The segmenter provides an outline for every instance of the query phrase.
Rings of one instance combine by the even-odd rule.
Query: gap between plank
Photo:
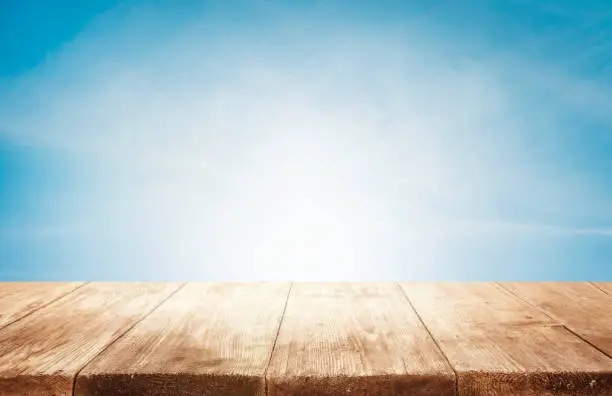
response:
[[[22,316],[12,321],[7,323],[3,326],[0,327],[0,331],[11,325],[23,319],[28,317],[38,311],[49,306],[54,303],[67,296],[90,283],[91,282],[83,282],[82,284],[76,287],[72,290],[60,295],[55,298]]]
[[[102,354],[112,345],[122,338],[131,330],[172,297],[185,286],[188,282],[183,282],[177,289],[172,292],[164,299],[147,312],[139,319],[118,336],[112,340],[94,356],[85,363],[81,368],[77,370],[74,376],[71,395],[75,396],[76,387],[77,379],[83,369],[95,359]]]
[[[276,345],[280,332],[283,320],[284,319],[290,296],[293,285],[293,280],[290,284],[287,296],[283,310],[281,316],[273,344],[268,363],[264,371],[264,388],[265,396],[268,396],[268,386],[267,373],[271,363],[275,349]]]
[[[455,386],[455,396],[459,396],[458,379],[458,375],[454,367],[451,363],[449,359],[444,352],[438,342],[429,329],[416,309],[412,302],[408,296],[400,283],[396,282],[396,286],[398,287],[408,303],[415,313],[418,319],[422,324],[432,340],[444,358],[450,368],[454,372]]]
[[[612,295],[608,293],[608,291],[604,289],[603,289],[593,282],[588,282],[589,284],[602,292],[607,295],[612,297]]]
[[[552,320],[559,322],[562,327],[571,334],[578,338],[598,351],[608,358],[612,359],[612,356],[588,340],[583,337],[572,329],[570,328],[562,321],[553,316],[537,305],[523,298],[511,290],[507,288],[498,282],[495,282],[495,285],[501,288],[512,295],[516,298],[537,309]]]

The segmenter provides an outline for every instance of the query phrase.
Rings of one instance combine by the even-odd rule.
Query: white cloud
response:
[[[217,271],[230,277],[327,278],[367,277],[387,265],[381,262],[395,251],[410,248],[412,262],[434,263],[439,252],[440,235],[502,228],[610,235],[607,229],[584,229],[499,223],[485,229],[477,225],[489,217],[503,217],[503,198],[519,207],[545,205],[553,196],[565,210],[560,194],[574,186],[541,178],[534,160],[523,152],[523,130],[531,114],[515,113],[516,87],[507,86],[502,69],[493,63],[460,60],[435,51],[436,42],[417,35],[404,40],[383,32],[373,36],[363,32],[326,36],[324,31],[310,41],[300,41],[288,46],[281,36],[266,44],[255,44],[248,36],[241,41],[231,35],[225,47],[223,40],[209,41],[199,35],[197,23],[165,43],[138,50],[142,57],[121,59],[103,38],[90,41],[86,35],[57,56],[58,60],[15,82],[27,88],[29,101],[18,101],[3,115],[5,132],[12,139],[89,154],[92,161],[82,166],[96,166],[104,171],[101,187],[92,189],[90,198],[96,213],[89,215],[99,232],[147,242],[161,260],[176,267],[222,265]]]

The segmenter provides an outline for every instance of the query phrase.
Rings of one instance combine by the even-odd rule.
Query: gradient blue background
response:
[[[612,4],[608,1],[497,0],[491,1],[131,1],[0,1],[0,280],[268,279],[370,280],[612,280]],[[311,213],[338,214],[338,232],[326,234],[325,215],[299,217],[304,198]],[[258,250],[261,244],[282,244],[282,254]],[[279,198],[278,183],[293,187],[291,198]],[[286,204],[293,229],[274,208]],[[263,225],[269,221],[284,230],[285,240]],[[249,261],[255,254],[262,263],[254,270]],[[290,162],[286,176],[277,173]],[[354,269],[350,257],[360,258]]]

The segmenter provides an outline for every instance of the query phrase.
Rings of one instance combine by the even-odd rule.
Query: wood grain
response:
[[[496,396],[509,395],[609,395],[612,388],[612,360],[571,333],[534,307],[520,300],[495,284],[475,283],[436,284],[420,283],[402,283],[404,290],[457,373],[459,394]]]
[[[489,325],[493,322],[497,325],[509,326],[526,325],[553,325],[557,323],[539,310],[521,301],[494,283],[475,282],[469,283],[455,282],[451,283],[437,283],[433,284],[423,283],[401,284],[410,299],[415,298],[420,306],[416,306],[418,312],[422,315],[433,315],[444,318],[447,323],[452,324],[453,328],[460,326],[470,328],[476,326]],[[421,313],[419,307],[426,312]]]
[[[545,283],[502,283],[503,286],[525,300],[534,305],[603,351],[609,356],[612,356],[612,297],[589,283],[547,282]]]
[[[0,330],[0,396],[49,396],[72,395],[74,375],[90,360],[158,305],[181,285],[173,283],[144,283],[91,283],[80,288],[52,304]]]
[[[57,282],[0,282],[0,329],[53,302],[71,292],[83,284],[82,282],[65,282],[61,283]]]
[[[598,288],[603,291],[607,294],[611,296],[612,296],[612,282],[593,282],[594,285]]]
[[[265,391],[264,373],[270,357],[290,288],[290,283],[191,283],[181,290],[85,368],[77,378],[76,395],[82,396],[131,395],[194,395],[263,395]]]
[[[449,395],[454,394],[455,382],[453,372],[409,304],[397,284],[375,283],[357,283],[325,284],[297,283],[293,286],[267,375],[269,396],[292,395]]]

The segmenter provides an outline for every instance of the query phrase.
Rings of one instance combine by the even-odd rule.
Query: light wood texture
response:
[[[152,310],[181,285],[173,283],[142,284],[132,283],[96,283],[83,286],[56,302],[0,330],[0,396],[52,396],[71,395],[75,373],[94,357]]]
[[[76,396],[134,395],[178,395],[187,396],[216,395],[265,395],[264,373],[270,358],[290,288],[290,283],[192,283],[182,289],[86,367],[77,378]]]
[[[267,374],[269,396],[299,395],[453,395],[455,386],[454,374],[444,358],[410,306],[398,285],[393,283],[371,283],[309,284],[295,283],[292,289],[272,359]]]
[[[68,294],[84,283],[80,282],[70,283],[20,282],[5,282],[0,284],[0,329],[14,322]]]
[[[610,395],[612,391],[612,360],[571,333],[535,308],[517,298],[499,286],[487,283],[428,284],[424,283],[403,283],[402,287],[454,368],[457,374],[459,394],[496,396],[509,395]]]
[[[276,283],[190,283],[183,287],[178,283],[32,283],[0,283],[0,347],[0,396],[92,396],[315,395],[449,395],[471,396],[540,395],[551,396],[612,395],[612,358],[608,355],[612,330],[612,283],[340,283]]]
[[[593,282],[594,285],[598,288],[603,291],[607,294],[611,296],[612,296],[612,282]]]
[[[525,300],[534,305],[603,351],[609,356],[612,356],[612,297],[596,287],[588,283],[549,282],[547,283],[502,283],[503,286]]]
[[[408,297],[414,304],[417,311],[423,317],[437,317],[442,319],[454,329],[458,327],[467,328],[495,325],[503,326],[538,325],[554,325],[558,323],[537,309],[530,306],[494,283],[476,282],[470,283],[453,282],[455,283],[403,283],[402,286]]]

